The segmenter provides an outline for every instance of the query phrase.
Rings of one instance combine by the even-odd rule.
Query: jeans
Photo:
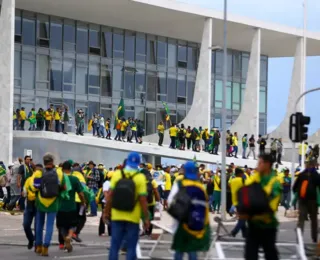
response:
[[[183,260],[183,258],[184,252],[175,252],[174,259],[175,260]],[[195,252],[188,252],[187,255],[188,253],[189,260],[197,260],[197,253]]]
[[[104,126],[102,126],[100,125],[98,129],[99,131],[99,136],[104,138],[105,135],[104,130]]]
[[[30,122],[29,131],[35,131],[36,129],[36,124],[34,123],[31,124]]]
[[[99,134],[98,130],[97,129],[97,125],[98,124],[94,123],[92,125],[93,132],[93,136],[97,135],[96,134],[96,133]]]
[[[80,122],[77,127],[76,130],[76,134],[79,135],[83,135],[84,127],[84,123],[82,122]]]
[[[28,204],[24,211],[23,220],[23,225],[24,231],[29,242],[33,242],[35,239],[34,235],[31,228],[32,222],[36,215],[36,208],[34,202],[29,202],[30,204],[29,206]],[[36,221],[34,221],[34,230],[36,230]]]
[[[95,200],[92,200],[90,204],[90,207],[91,215],[97,216],[97,205]],[[92,192],[93,191],[95,195],[97,194],[98,190],[97,188],[92,188]]]
[[[213,194],[211,195],[209,195],[209,210],[213,210],[214,197]]]
[[[36,246],[40,246],[42,245],[45,247],[49,247],[50,245],[53,233],[54,223],[56,216],[57,212],[43,212],[37,211],[36,214]],[[46,222],[46,235],[45,233],[44,244],[43,241],[43,230],[45,221],[45,217],[47,217]]]
[[[256,147],[251,147],[250,146],[249,151],[247,156],[248,158],[252,151],[254,159],[256,159],[255,148]]]
[[[139,236],[139,224],[137,224],[125,221],[113,221],[111,222],[112,228],[111,226],[112,231],[111,244],[109,256],[109,260],[118,260],[119,258],[118,253],[122,245],[123,240],[126,240],[126,246],[127,252],[126,259],[129,260],[135,260],[137,259],[136,252],[136,247],[138,242]]]
[[[309,214],[310,218],[311,232],[311,237],[314,243],[317,243],[318,239],[318,223],[317,216],[318,210],[317,201],[315,200],[311,200],[305,201],[299,200],[299,214],[297,227],[301,228],[302,234],[304,231],[304,223],[308,217]]]
[[[218,144],[214,146],[214,154],[218,154],[219,146]]]
[[[234,228],[231,232],[232,236],[236,236],[241,229],[242,233],[242,237],[245,238],[247,234],[246,220],[240,219],[238,219],[238,222],[237,222],[235,227]]]
[[[218,211],[220,210],[221,198],[221,191],[214,191],[213,195],[214,197],[214,202],[213,209],[214,211]]]
[[[7,207],[8,209],[9,210],[13,210],[15,208],[16,204],[16,203],[20,198],[22,196],[18,195],[13,195],[13,197],[12,195],[9,203]]]
[[[13,130],[19,130],[19,123],[18,119],[14,119],[13,122]]]
[[[164,134],[162,133],[158,133],[159,137],[159,141],[158,144],[160,147],[163,143]]]
[[[60,121],[59,120],[55,120],[55,132],[60,132]]]
[[[121,131],[117,129],[117,131],[116,129],[117,133],[115,139],[116,140],[121,140]]]
[[[25,120],[21,120],[20,125],[20,130],[23,130],[24,131]]]
[[[45,131],[50,131],[50,120],[45,120]]]
[[[139,142],[137,136],[137,131],[132,131],[131,140],[132,140],[134,136],[136,142],[138,143]]]
[[[109,128],[107,131],[106,129],[106,138],[109,139],[111,138],[111,132]]]
[[[291,199],[290,200],[291,194],[290,190],[289,192],[283,192],[282,197],[281,205],[284,206],[284,207],[287,211],[290,207],[290,203]]]
[[[246,153],[247,147],[243,147],[242,150],[243,148],[242,157],[242,158],[246,158]]]
[[[238,150],[238,146],[233,146],[234,151],[233,149],[234,155],[236,158],[237,156]]]
[[[171,142],[169,148],[171,148],[175,149],[176,147],[176,137],[172,136],[169,138],[171,138]]]

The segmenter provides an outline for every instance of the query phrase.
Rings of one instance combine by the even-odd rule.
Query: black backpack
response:
[[[179,189],[178,193],[174,196],[173,200],[168,209],[168,214],[172,216],[175,219],[180,222],[188,222],[189,214],[190,209],[192,205],[192,201],[185,187],[183,187],[181,181],[177,184],[179,185]]]
[[[178,135],[180,139],[186,138],[185,137],[185,133],[183,128],[181,128]]]
[[[240,188],[237,194],[238,198],[238,203],[237,210],[240,215],[246,215],[250,216],[259,215],[266,213],[272,212],[272,211],[269,204],[269,200],[268,196],[265,191],[262,187],[260,183],[255,182],[247,186]]]
[[[43,172],[42,178],[41,180],[40,191],[41,197],[46,198],[53,198],[58,196],[60,191],[59,180],[58,175],[55,168],[50,170],[47,170]]]
[[[133,178],[136,174],[136,173],[131,176],[127,178],[124,173],[122,169],[121,171],[122,177],[117,183],[113,192],[112,204],[112,208],[122,211],[131,212],[133,211],[137,201],[135,192],[136,190],[136,186],[133,180]]]

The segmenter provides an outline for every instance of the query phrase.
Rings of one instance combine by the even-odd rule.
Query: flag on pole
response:
[[[120,119],[123,117],[124,117],[125,113],[124,101],[122,97],[119,103],[118,108],[115,115],[114,128],[115,130],[117,123],[117,116],[119,120]]]
[[[163,105],[166,113],[165,119],[167,120],[165,121],[169,121],[170,119],[170,111],[167,104],[168,103],[162,102]]]

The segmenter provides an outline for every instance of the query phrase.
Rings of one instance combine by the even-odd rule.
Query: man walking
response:
[[[24,164],[20,165],[18,175],[17,183],[21,190],[22,192],[25,183],[28,178],[33,175],[33,170],[30,164],[31,164],[31,157],[27,155],[24,159]],[[24,204],[25,198],[23,197],[21,197],[19,205],[20,205],[20,210],[24,211],[25,202]]]
[[[161,146],[162,146],[164,137],[164,126],[162,121],[161,121],[158,126],[157,128],[159,137],[159,140],[158,145]]]
[[[242,150],[243,148],[242,154],[242,158],[244,159],[248,158],[246,156],[246,152],[248,145],[248,143],[247,134],[243,134],[245,135],[242,137]]]
[[[171,127],[169,129],[169,133],[171,141],[169,148],[175,149],[176,147],[176,141],[178,130],[175,124],[172,123]]]
[[[95,196],[98,191],[100,182],[100,174],[97,168],[96,169],[96,164],[92,161],[91,160],[88,164],[88,169],[86,174],[87,184],[88,188],[94,192]],[[91,200],[90,206],[91,214],[88,215],[88,217],[93,217],[97,216],[97,205],[94,199],[92,202]]]
[[[255,147],[255,140],[254,135],[252,135],[249,140],[249,151],[247,157],[248,159],[250,155],[252,152],[253,154],[254,160],[256,160]]]

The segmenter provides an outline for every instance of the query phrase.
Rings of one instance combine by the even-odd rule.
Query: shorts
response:
[[[164,200],[167,200],[170,193],[170,190],[165,190],[164,193],[163,198],[164,196]]]
[[[56,222],[57,228],[62,228],[69,229],[77,226],[78,224],[78,211],[64,212],[59,211],[57,214]]]

